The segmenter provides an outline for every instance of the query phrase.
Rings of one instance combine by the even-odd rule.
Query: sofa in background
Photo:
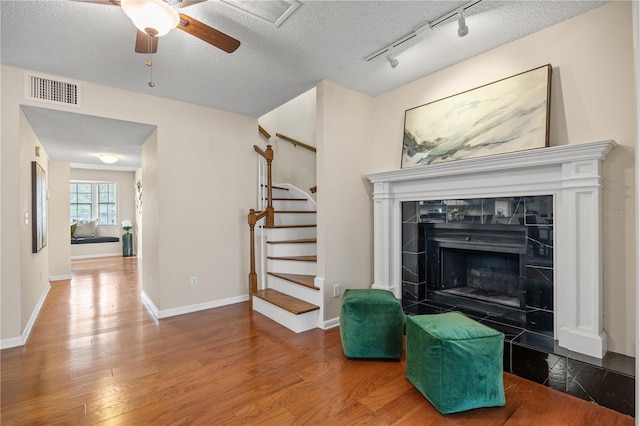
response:
[[[96,221],[79,221],[71,225],[70,230],[71,244],[108,243],[121,241],[118,237],[99,235]]]

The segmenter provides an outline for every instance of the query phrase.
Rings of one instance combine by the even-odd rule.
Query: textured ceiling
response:
[[[300,8],[279,28],[218,1],[210,0],[182,8],[182,12],[234,37],[243,43],[235,53],[227,54],[180,30],[173,30],[159,40],[158,54],[153,55],[153,79],[155,87],[149,87],[149,68],[144,65],[149,56],[134,53],[135,27],[119,7],[76,1],[0,1],[1,60],[2,64],[149,94],[259,117],[313,87],[323,79],[375,96],[446,67],[584,12],[605,3],[601,1],[483,1],[467,10],[468,37],[458,38],[455,19],[427,31],[420,37],[404,44],[397,54],[400,64],[392,70],[383,55],[369,62],[365,58],[410,33],[418,25],[433,20],[464,5],[468,1],[323,1],[303,0]],[[39,135],[48,152],[44,123]]]
[[[70,162],[73,167],[84,167],[88,165],[101,165],[105,168],[111,169],[134,170],[140,167],[140,154],[142,145],[157,126],[120,120],[110,119],[88,115],[23,105],[22,109],[34,131],[39,137],[48,154],[55,160],[62,160]],[[115,166],[106,166],[97,159],[97,153],[117,153],[120,158]]]

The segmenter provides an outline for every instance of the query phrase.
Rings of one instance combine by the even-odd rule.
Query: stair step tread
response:
[[[300,228],[315,227],[318,225],[314,224],[294,224],[292,225],[276,225],[272,228],[271,229],[293,228]]]
[[[285,214],[315,214],[318,213],[314,210],[274,210],[274,213]],[[259,214],[263,212],[263,210],[258,210],[254,213]]]
[[[276,189],[289,191],[289,188],[285,187],[278,186],[274,185],[272,185],[272,189]],[[267,185],[263,184],[260,185],[263,187],[267,187]]]
[[[307,201],[307,199],[305,198],[279,198],[273,197],[272,200],[275,201]]]
[[[267,256],[267,259],[276,260],[289,260],[296,261],[313,262],[317,262],[317,256],[315,255],[307,255],[303,256]]]
[[[258,290],[255,296],[292,313],[298,315],[320,309],[317,306],[272,289]]]
[[[306,239],[285,240],[283,240],[267,241],[267,244],[296,244],[313,243],[317,243],[317,239],[315,238],[308,238]]]
[[[314,285],[315,276],[311,275],[293,274],[284,273],[268,272],[267,274],[301,285],[315,290],[319,290],[319,288]]]
[[[276,210],[273,212],[277,213],[286,214],[316,214],[316,211],[310,210]]]

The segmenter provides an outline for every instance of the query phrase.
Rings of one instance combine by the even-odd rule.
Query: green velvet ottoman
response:
[[[340,333],[344,354],[349,358],[376,358],[397,359],[401,357],[403,349],[404,325],[404,314],[399,302],[390,291],[377,289],[346,289],[343,294],[340,317]]]
[[[444,414],[458,412],[481,407],[504,406],[506,401],[504,392],[503,375],[503,350],[504,334],[471,319],[458,312],[450,312],[442,314],[409,316],[407,320],[406,333],[407,337],[406,376],[413,385],[422,393],[437,410]]]

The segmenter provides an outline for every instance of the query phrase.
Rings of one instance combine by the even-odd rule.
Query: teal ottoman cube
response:
[[[406,328],[407,342],[406,367],[406,377],[429,401],[442,415],[482,407],[504,406],[506,402],[505,398],[503,378],[503,350],[504,334],[471,319],[458,312],[450,312],[441,314],[408,316]]]
[[[349,358],[365,358],[400,359],[403,351],[404,327],[404,313],[399,302],[390,291],[377,289],[346,289],[343,294],[340,317],[340,333],[344,354]]]

